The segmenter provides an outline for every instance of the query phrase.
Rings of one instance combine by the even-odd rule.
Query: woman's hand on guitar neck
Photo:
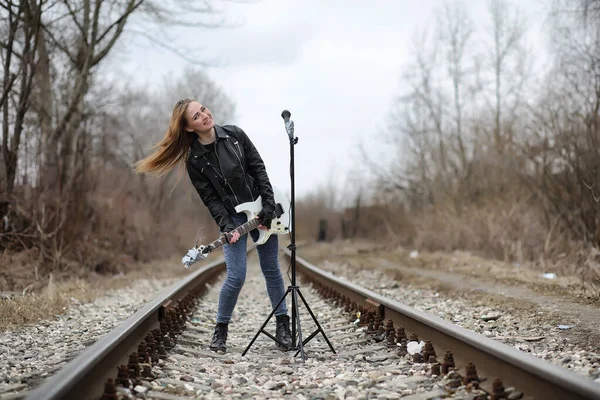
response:
[[[232,231],[234,232],[229,232],[225,233],[226,237],[227,240],[229,244],[233,244],[237,242],[239,240],[240,236],[240,234],[236,231]]]

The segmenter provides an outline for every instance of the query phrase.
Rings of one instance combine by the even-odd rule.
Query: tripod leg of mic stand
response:
[[[296,322],[299,317],[298,310],[297,296],[295,296],[291,287],[289,287],[288,290],[292,291],[291,302],[291,325],[292,347],[297,349],[297,342],[296,333],[297,329]]]
[[[261,332],[266,334],[268,333],[264,332],[264,328],[272,317],[279,306],[285,299],[290,292],[292,288],[288,288],[286,292],[279,302],[278,303],[273,309],[269,315],[252,340],[242,354],[242,356],[246,356],[245,355],[253,344],[260,334]],[[272,338],[271,334],[269,336]]]
[[[318,330],[317,333],[319,330],[322,334],[325,340],[334,354],[336,354],[336,352],[333,347],[326,335],[320,324],[307,303],[299,288],[298,287],[297,291],[301,298],[310,315],[314,321],[317,326]]]
[[[299,289],[296,287],[292,292],[292,298],[295,305],[296,312],[295,313],[297,319],[298,343],[298,353],[297,351],[296,356],[300,351],[302,360],[305,361],[306,359],[306,355],[304,351],[303,344],[301,326],[298,309],[298,301],[296,291]]]

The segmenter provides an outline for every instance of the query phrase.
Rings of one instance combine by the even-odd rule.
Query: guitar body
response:
[[[258,229],[259,235],[258,239],[255,244],[259,245],[264,244],[272,234],[286,234],[291,232],[290,219],[289,212],[290,206],[289,202],[282,190],[277,187],[273,186],[274,198],[276,204],[280,204],[284,212],[281,216],[272,220],[270,229],[266,230],[262,229]],[[260,196],[255,201],[243,203],[235,207],[236,212],[246,214],[249,221],[257,216],[262,209],[262,200]]]
[[[255,243],[258,245],[264,244],[272,234],[286,234],[291,232],[290,219],[289,213],[290,207],[289,201],[283,192],[278,188],[273,185],[274,198],[276,205],[274,212],[276,216],[271,222],[271,228],[267,230],[263,229],[258,229],[259,237]],[[260,196],[254,201],[241,204],[234,208],[236,212],[246,214],[248,221],[235,229],[241,236],[257,228],[259,223],[256,217],[262,209],[262,200]],[[194,263],[200,260],[206,259],[208,254],[216,249],[221,247],[226,244],[226,238],[222,234],[220,238],[207,245],[198,245],[189,250],[182,259],[182,263],[187,268]]]

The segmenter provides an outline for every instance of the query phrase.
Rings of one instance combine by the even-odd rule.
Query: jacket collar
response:
[[[227,138],[228,136],[224,129],[222,127],[215,124],[214,126],[217,138]]]
[[[196,156],[203,156],[207,151],[203,145],[197,140],[197,135],[193,132],[187,134],[193,135],[193,139],[191,147],[191,153]],[[222,127],[215,124],[214,127],[216,135],[216,141],[229,137]]]

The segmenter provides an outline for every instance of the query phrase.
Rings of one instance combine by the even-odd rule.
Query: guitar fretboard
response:
[[[253,218],[253,219],[234,229],[231,233],[236,232],[240,233],[240,238],[260,225],[258,218]],[[220,238],[214,241],[207,246],[207,251],[212,251],[217,249],[221,247],[227,243],[223,234]]]

